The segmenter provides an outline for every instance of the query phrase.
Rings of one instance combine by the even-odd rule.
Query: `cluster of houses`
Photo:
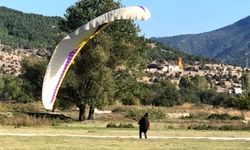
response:
[[[146,76],[142,79],[146,82],[150,83],[154,82],[155,79],[159,78],[159,77],[163,79],[165,78],[169,79],[173,82],[176,82],[176,85],[178,85],[180,80],[182,76],[205,76],[209,83],[215,85],[217,88],[217,92],[227,92],[231,93],[242,94],[243,90],[242,91],[241,77],[243,72],[247,70],[247,69],[242,67],[229,65],[219,64],[205,64],[198,62],[193,63],[192,65],[186,64],[184,66],[182,59],[179,57],[177,61],[156,60],[151,62],[152,63],[148,64],[147,69],[145,69]]]

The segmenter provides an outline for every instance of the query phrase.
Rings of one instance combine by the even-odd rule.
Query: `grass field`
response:
[[[74,121],[61,121],[56,119],[38,118],[27,116],[27,114],[22,112],[35,112],[39,110],[32,110],[39,105],[36,104],[0,104],[0,150],[17,149],[23,150],[28,149],[60,149],[101,150],[145,150],[186,149],[190,150],[197,149],[207,150],[236,149],[250,149],[250,123],[244,124],[241,119],[237,120],[225,119],[216,119],[210,120],[206,118],[212,114],[229,114],[232,116],[243,116],[247,117],[244,112],[229,109],[213,108],[209,106],[204,107],[189,105],[180,106],[172,108],[144,107],[115,107],[117,108],[115,113],[103,115],[96,115],[96,120],[80,122]],[[147,140],[143,139],[138,139],[138,132],[137,119],[145,112],[150,112],[150,118],[151,122]],[[164,115],[179,112],[190,112],[190,117],[184,118],[175,118],[167,117]],[[118,124],[132,124],[132,128],[107,128],[106,126],[111,123]],[[77,118],[77,111],[70,111],[66,114],[75,119]],[[193,130],[195,126],[205,127],[198,130]],[[206,126],[212,126],[219,127],[212,130]],[[218,128],[226,125],[231,128]],[[166,117],[159,118],[162,114]],[[114,110],[113,107],[107,110]],[[228,138],[226,139],[217,139],[219,138]]]
[[[199,131],[191,130],[155,129],[153,128],[148,131],[149,140],[133,138],[118,138],[118,136],[138,136],[138,132],[137,128],[128,129],[106,128],[105,126],[105,122],[94,122],[82,123],[77,123],[65,124],[53,127],[49,126],[39,127],[25,127],[15,128],[11,126],[4,126],[0,127],[0,133],[32,134],[43,134],[36,136],[22,136],[8,135],[10,136],[2,135],[0,137],[0,142],[1,144],[0,149],[6,150],[7,149],[96,149],[109,150],[146,149],[162,150],[169,149],[200,149],[204,150],[217,149],[219,150],[224,149],[250,149],[250,145],[249,141],[243,140],[232,140],[228,141],[224,140],[209,140],[205,139],[201,140],[195,139],[152,139],[151,136],[170,137],[250,137],[250,132],[246,131]],[[92,137],[70,136],[63,136],[57,134],[78,135],[88,135]],[[109,138],[103,138],[93,137],[94,136],[114,136]],[[56,135],[54,136],[45,136],[48,135]]]
[[[124,149],[129,150],[139,149],[144,150],[149,149],[155,150],[178,149],[196,149],[209,150],[214,149],[212,150],[230,149],[234,150],[239,149],[249,149],[249,142],[245,141],[223,141],[201,140],[176,140],[150,139],[146,140],[132,139],[100,139],[96,138],[62,137],[21,137],[4,136],[0,137],[1,145],[1,149],[32,149],[89,149],[98,150],[96,149],[107,150],[120,150]]]

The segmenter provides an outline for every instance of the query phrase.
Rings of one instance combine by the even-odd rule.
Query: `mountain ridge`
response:
[[[196,34],[188,34],[180,35],[169,37],[155,37],[151,38],[151,40],[162,43],[164,45],[168,45],[175,48],[193,55],[201,56],[210,58],[223,61],[224,63],[233,64],[244,66],[245,62],[245,53],[248,53],[250,46],[250,16],[248,16],[232,24],[212,31]]]

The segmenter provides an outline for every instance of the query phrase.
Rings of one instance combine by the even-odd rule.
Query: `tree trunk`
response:
[[[94,120],[94,108],[91,104],[89,111],[88,120]]]
[[[79,121],[84,121],[85,119],[85,105],[84,104],[80,104],[78,105],[79,111]]]

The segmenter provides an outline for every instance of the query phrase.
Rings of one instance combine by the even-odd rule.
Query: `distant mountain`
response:
[[[249,16],[231,25],[209,32],[202,33],[198,34],[192,34],[182,35],[170,37],[166,37],[152,38],[151,40],[162,43],[163,45],[167,45],[173,47],[190,54],[211,58],[222,61],[225,63],[238,65],[245,66],[246,58],[245,54],[248,53],[250,57],[250,16]]]
[[[26,49],[35,48],[41,48],[50,49],[54,48],[57,43],[62,37],[63,32],[59,29],[58,24],[62,18],[58,17],[49,17],[35,14],[25,13],[15,10],[0,6],[0,44],[11,46],[13,48],[22,48]]]

